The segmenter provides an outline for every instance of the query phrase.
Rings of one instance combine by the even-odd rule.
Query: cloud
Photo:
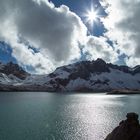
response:
[[[101,58],[107,62],[110,62],[114,63],[118,61],[118,55],[117,53],[112,46],[108,43],[106,38],[105,37],[101,37],[89,36],[87,39],[86,45],[83,49],[83,52],[87,54],[87,59],[91,60],[95,59],[94,60],[98,58]]]
[[[107,41],[106,37],[101,37],[87,36],[87,29],[80,17],[70,10],[67,6],[63,5],[59,7],[55,7],[55,6],[52,2],[48,2],[48,0],[1,0],[0,5],[0,40],[3,40],[10,44],[12,49],[12,54],[17,60],[20,65],[25,66],[30,66],[34,68],[37,73],[48,73],[55,69],[56,67],[70,63],[74,60],[77,60],[81,58],[80,46],[83,46],[83,53],[89,54],[86,59],[95,59],[99,57],[104,59],[108,62],[115,62],[117,59],[117,55],[116,50],[111,47]],[[28,44],[35,48],[33,49],[29,48]],[[39,51],[34,53],[34,49],[37,49]]]
[[[10,43],[13,50],[13,56],[17,59],[19,63],[35,66],[39,63],[41,64],[43,68],[46,67],[46,72],[50,71],[50,69],[54,69],[54,67],[68,63],[72,60],[80,58],[80,50],[78,45],[83,43],[86,36],[87,29],[79,17],[74,13],[70,11],[68,7],[63,5],[57,8],[51,3],[46,0],[7,0],[1,0],[0,9],[0,39]],[[24,44],[19,41],[19,36],[23,38],[30,43],[33,47],[38,49],[39,53],[33,54],[31,50]],[[48,63],[51,64],[48,67]]]
[[[107,0],[101,0],[101,5],[104,6],[105,9],[108,14],[108,15],[106,18],[102,19],[102,21],[107,31],[105,35],[114,42],[114,46],[116,46],[120,52],[125,54],[129,57],[125,59],[125,61],[129,66],[133,66],[139,64],[140,60],[140,17],[140,0],[120,0],[114,1],[110,0],[106,1]]]

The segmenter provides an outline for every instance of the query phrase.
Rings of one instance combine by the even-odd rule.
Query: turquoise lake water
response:
[[[62,94],[39,92],[21,92],[13,93],[15,92],[7,93],[2,93],[1,91],[0,96],[0,140],[103,140],[110,131],[119,124],[120,121],[125,118],[127,112],[137,112],[140,116],[140,95],[106,95],[101,93],[95,94],[78,94],[74,93],[65,95],[66,94]]]

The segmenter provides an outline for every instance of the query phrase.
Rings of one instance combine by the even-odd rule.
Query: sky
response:
[[[5,63],[11,61],[17,63],[28,71],[32,73],[44,74],[52,72],[57,67],[84,60],[96,60],[97,58],[101,58],[107,62],[120,65],[126,65],[133,67],[140,64],[140,20],[140,0],[77,0],[8,0],[0,0],[0,61]]]

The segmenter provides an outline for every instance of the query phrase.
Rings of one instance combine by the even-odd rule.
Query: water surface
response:
[[[103,140],[106,136],[113,128],[117,126],[122,119],[125,119],[126,112],[136,112],[140,115],[140,95],[108,95],[97,93],[99,94],[68,94],[44,93],[35,92],[37,93],[29,92],[19,92],[15,93],[13,92],[11,93],[0,93],[0,140]]]

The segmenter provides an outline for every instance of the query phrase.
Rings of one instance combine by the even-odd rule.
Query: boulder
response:
[[[131,112],[133,113],[128,113],[126,116],[127,119],[126,120],[122,120],[119,124],[119,126],[118,126],[104,139],[107,140],[140,140],[140,126],[138,118],[138,114]]]

